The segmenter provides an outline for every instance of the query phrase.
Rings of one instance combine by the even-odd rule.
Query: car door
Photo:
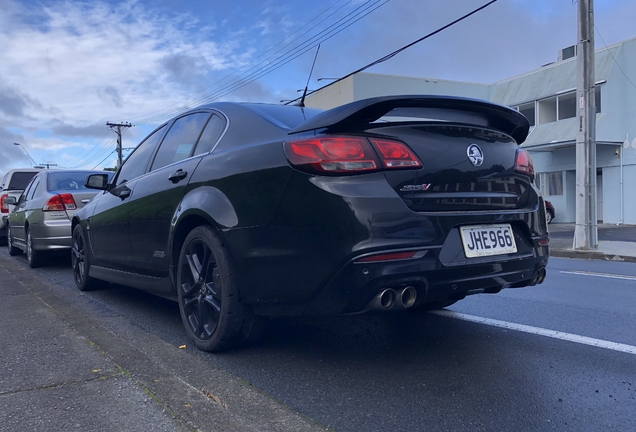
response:
[[[171,221],[184,194],[190,178],[201,158],[192,155],[203,130],[211,116],[211,112],[195,112],[178,118],[174,121],[153,160],[150,172],[138,180],[131,200],[129,213],[132,260],[135,270],[145,275],[156,277],[167,277],[169,268],[169,253],[168,249]]]
[[[40,176],[37,175],[30,180],[23,193],[19,197],[9,219],[9,224],[13,241],[20,245],[26,244],[26,235],[25,224],[28,216],[32,210],[29,209],[30,203],[40,181]]]
[[[167,128],[163,125],[146,138],[130,155],[116,174],[114,178],[112,187],[96,195],[93,214],[88,218],[87,225],[93,257],[93,264],[117,270],[128,271],[134,271],[131,265],[131,253],[129,233],[129,204],[137,181],[147,170],[151,157],[164,135]]]

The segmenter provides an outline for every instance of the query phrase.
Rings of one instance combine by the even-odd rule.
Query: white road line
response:
[[[487,325],[534,334],[577,343],[632,354],[636,354],[636,346],[627,345],[588,337],[557,331],[531,326],[519,324],[498,320],[469,315],[446,310],[436,310],[429,313],[445,317],[463,320]]]
[[[610,274],[585,271],[560,271],[560,273],[569,274],[589,276],[593,276],[600,277],[617,279],[632,280],[636,280],[636,276],[622,275]]]

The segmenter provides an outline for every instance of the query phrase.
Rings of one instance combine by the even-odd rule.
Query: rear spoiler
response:
[[[448,96],[415,95],[376,97],[357,101],[322,112],[289,131],[292,134],[325,128],[332,131],[343,130],[348,126],[372,123],[393,110],[415,108],[420,114],[424,113],[425,121],[445,121],[465,123],[494,129],[511,136],[519,144],[525,141],[529,131],[529,123],[526,117],[517,111],[505,106],[481,100]]]

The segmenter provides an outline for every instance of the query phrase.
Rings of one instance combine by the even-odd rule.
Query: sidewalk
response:
[[[0,363],[2,367],[0,374],[0,431],[67,431],[72,430],[89,431],[106,430],[147,431],[186,431],[191,429],[184,421],[177,419],[131,378],[111,359],[98,350],[91,342],[62,319],[51,306],[41,298],[38,292],[38,281],[30,276],[28,270],[12,265],[10,261],[0,260],[0,313],[2,319],[2,330],[0,334]]]
[[[636,262],[636,226],[632,225],[619,225],[598,224],[598,247],[594,250],[587,251],[573,250],[573,238],[575,225],[572,223],[554,223],[549,225],[550,237],[550,255],[554,257],[560,257],[584,259],[593,259],[619,261]]]
[[[0,432],[27,431],[45,432],[70,431],[146,431],[151,432],[174,431],[230,431],[234,432],[275,431],[303,432],[324,431],[325,427],[304,416],[265,392],[220,368],[212,366],[196,348],[168,343],[159,336],[130,323],[129,318],[106,309],[89,300],[74,303],[52,286],[53,282],[36,270],[29,269],[24,260],[12,257],[0,250],[0,314],[2,325],[0,333],[0,418]]]

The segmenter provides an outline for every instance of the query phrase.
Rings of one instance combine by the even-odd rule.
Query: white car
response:
[[[0,226],[0,245],[6,245],[7,239],[7,219],[14,206],[4,202],[8,196],[12,196],[18,199],[27,185],[36,174],[42,169],[25,168],[23,169],[14,169],[7,172],[2,179],[0,186],[0,213],[1,217]]]

